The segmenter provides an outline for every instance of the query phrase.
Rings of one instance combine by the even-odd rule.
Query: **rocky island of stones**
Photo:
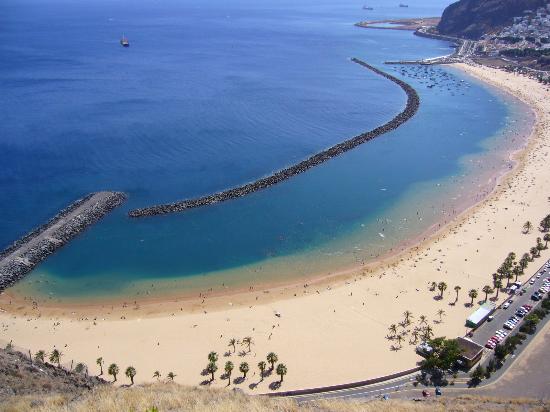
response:
[[[31,271],[48,256],[67,243],[73,238],[90,226],[95,223],[119,205],[126,199],[126,194],[119,192],[97,192],[88,195],[74,202],[44,224],[35,229],[17,241],[0,253],[0,291],[2,291],[15,283]]]
[[[134,218],[179,212],[241,197],[263,189],[267,188],[306,171],[381,135],[394,130],[411,118],[417,112],[420,102],[419,96],[412,86],[401,80],[367,63],[356,58],[351,58],[352,61],[395,83],[403,89],[407,95],[407,102],[404,110],[386,123],[374,129],[351,138],[314,155],[298,163],[273,174],[250,183],[206,196],[143,208],[131,210],[128,215]]]

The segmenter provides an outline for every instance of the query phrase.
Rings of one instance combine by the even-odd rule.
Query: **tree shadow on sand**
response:
[[[255,383],[251,383],[248,387],[250,387],[248,388],[252,390],[256,389],[256,388],[259,384],[259,382]]]
[[[243,383],[245,381],[244,377],[241,376],[236,378],[233,381],[233,383],[238,385],[239,384]]]
[[[269,389],[272,390],[278,390],[281,386],[281,382],[278,380],[273,382],[269,385]]]
[[[204,380],[199,384],[202,386],[207,386],[211,384],[213,382],[209,379],[205,380]]]

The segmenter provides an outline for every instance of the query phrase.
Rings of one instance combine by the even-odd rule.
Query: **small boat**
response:
[[[374,10],[374,8],[369,6],[365,6],[367,5],[363,6],[363,9],[366,10]]]
[[[127,38],[123,35],[121,39],[120,38],[120,43],[122,47],[129,47],[129,42]]]
[[[403,8],[407,8],[410,7],[406,4],[401,3],[400,5],[399,3],[399,7]]]

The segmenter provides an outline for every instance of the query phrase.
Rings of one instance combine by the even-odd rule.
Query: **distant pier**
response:
[[[419,96],[411,85],[354,57],[352,61],[395,83],[403,89],[407,96],[407,102],[404,110],[388,122],[374,129],[356,136],[320,152],[296,164],[253,182],[237,187],[202,197],[153,206],[130,211],[128,216],[136,218],[184,211],[188,209],[200,207],[241,197],[260,190],[267,188],[306,171],[381,135],[396,129],[416,114],[420,103]]]
[[[0,253],[0,292],[11,286],[31,271],[48,256],[64,245],[88,227],[95,223],[123,202],[126,198],[125,193],[115,192],[97,192],[88,195],[76,201],[61,211],[47,222],[26,235]]]

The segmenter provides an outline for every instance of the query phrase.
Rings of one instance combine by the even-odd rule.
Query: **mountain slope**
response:
[[[461,0],[448,6],[444,11],[440,22],[437,28],[440,33],[445,35],[449,35],[471,39],[479,39],[483,34],[492,32],[500,28],[510,25],[513,21],[513,17],[521,16],[525,10],[534,10],[549,3],[550,0]]]

